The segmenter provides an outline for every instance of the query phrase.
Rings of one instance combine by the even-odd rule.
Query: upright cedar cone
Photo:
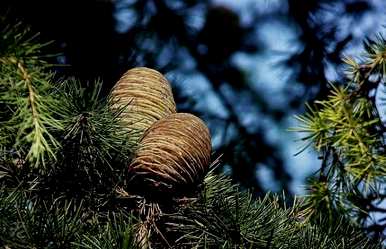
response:
[[[135,157],[130,166],[136,177],[140,178],[141,182],[153,187],[159,187],[159,189],[152,189],[156,191],[162,191],[166,188],[174,191],[179,190],[172,188],[178,186],[189,186],[201,180],[209,167],[211,151],[211,140],[208,128],[201,119],[191,114],[183,113],[176,113],[160,120],[153,124],[145,133],[141,140]]]
[[[110,100],[112,104],[112,109],[124,108],[121,117],[124,124],[131,133],[131,140],[136,143],[147,129],[156,121],[171,114],[176,112],[176,107],[169,82],[167,80],[162,74],[155,70],[144,67],[137,67],[127,71],[114,86],[110,95]]]

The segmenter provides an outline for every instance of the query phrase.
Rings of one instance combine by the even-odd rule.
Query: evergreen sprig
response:
[[[38,42],[33,34],[27,29],[22,29],[21,24],[1,26],[0,29],[1,34],[0,39],[0,104],[1,119],[0,138],[1,146],[14,149],[20,152],[23,160],[27,160],[31,162],[31,166],[44,169],[48,158],[55,159],[55,151],[61,146],[52,133],[54,131],[63,129],[62,123],[54,116],[60,112],[60,101],[57,95],[54,94],[54,87],[52,84],[53,74],[45,71],[49,65],[42,60],[40,50],[45,45]]]
[[[310,191],[305,208],[309,213],[309,217],[325,216],[332,224],[337,214],[352,218],[359,224],[368,229],[370,233],[383,237],[383,231],[386,225],[379,224],[372,228],[367,224],[378,223],[379,221],[371,219],[372,212],[383,212],[377,203],[383,199],[383,189],[386,173],[385,166],[386,160],[384,135],[385,129],[380,117],[375,98],[379,83],[383,84],[386,71],[386,40],[379,34],[374,40],[368,39],[364,42],[365,54],[357,60],[346,56],[343,60],[346,66],[346,75],[345,82],[331,84],[330,96],[323,100],[315,101],[306,114],[296,118],[301,122],[301,126],[296,130],[307,134],[304,138],[308,145],[312,144],[315,149],[319,152],[322,163],[318,178],[310,182]]]

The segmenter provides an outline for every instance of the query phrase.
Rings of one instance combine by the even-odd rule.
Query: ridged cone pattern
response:
[[[191,184],[202,178],[203,174],[207,171],[210,162],[211,148],[211,140],[208,128],[201,119],[191,114],[183,113],[176,113],[160,120],[153,124],[145,133],[140,142],[135,158],[130,166],[137,175],[143,175],[144,179],[149,179],[155,181],[159,181],[170,186]]]
[[[124,124],[130,131],[133,131],[131,137],[136,143],[140,139],[144,132],[156,121],[173,113],[176,113],[176,105],[174,101],[171,88],[169,83],[163,75],[157,71],[146,67],[139,67],[128,70],[115,85],[112,90],[110,97],[112,104],[111,108],[114,109],[124,107],[124,111],[121,113],[121,117]]]

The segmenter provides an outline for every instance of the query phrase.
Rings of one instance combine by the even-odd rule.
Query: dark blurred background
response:
[[[44,52],[51,54],[62,53],[49,59],[60,66],[55,67],[58,77],[74,76],[86,84],[96,79],[103,79],[105,95],[127,69],[137,66],[145,66],[157,69],[165,74],[172,84],[179,111],[193,112],[205,120],[211,129],[216,156],[222,154],[223,166],[219,169],[233,176],[234,180],[251,189],[258,195],[267,191],[284,191],[288,193],[303,193],[304,178],[317,170],[320,165],[313,151],[307,151],[297,156],[293,156],[301,147],[300,134],[287,132],[288,128],[297,125],[292,115],[304,113],[304,102],[325,97],[328,90],[327,82],[340,79],[342,70],[340,57],[344,54],[352,55],[358,52],[365,37],[381,32],[386,22],[386,2],[382,0],[339,0],[335,1],[319,0],[185,0],[15,0],[0,0],[0,14],[28,23],[33,31],[40,32],[41,41],[54,41]]]

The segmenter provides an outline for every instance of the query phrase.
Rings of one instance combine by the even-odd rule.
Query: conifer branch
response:
[[[58,96],[54,94],[54,88],[51,84],[52,74],[44,72],[48,66],[46,63],[38,59],[40,55],[40,50],[43,45],[36,42],[36,35],[31,35],[27,29],[20,32],[21,28],[18,24],[14,26],[7,26],[2,29],[2,33],[0,37],[0,41],[3,45],[0,54],[1,62],[0,69],[1,74],[0,99],[1,111],[4,116],[1,120],[2,123],[1,134],[6,139],[2,140],[2,145],[9,148],[9,146],[24,152],[20,154],[27,160],[32,162],[32,166],[43,170],[46,166],[47,159],[55,159],[55,151],[61,146],[52,133],[63,129],[62,123],[55,116],[58,111]]]
[[[383,168],[386,161],[384,153],[384,126],[381,121],[372,90],[382,83],[386,74],[386,41],[381,35],[374,40],[366,40],[365,45],[365,54],[360,63],[346,56],[343,60],[347,67],[346,71],[347,81],[342,83],[340,87],[331,85],[330,95],[325,100],[315,101],[313,108],[309,108],[308,113],[297,118],[302,124],[298,131],[309,133],[304,139],[314,146],[322,155],[322,164],[320,172],[324,177],[310,184],[311,191],[309,196],[306,200],[306,208],[315,220],[318,215],[333,214],[326,217],[333,223],[333,216],[342,215],[350,219],[354,218],[356,224],[365,224],[372,212],[377,211],[383,212],[380,208],[373,205],[373,198],[367,198],[376,195],[385,181],[386,172]],[[372,76],[378,79],[374,82],[369,80]],[[322,183],[325,188],[320,188]]]

